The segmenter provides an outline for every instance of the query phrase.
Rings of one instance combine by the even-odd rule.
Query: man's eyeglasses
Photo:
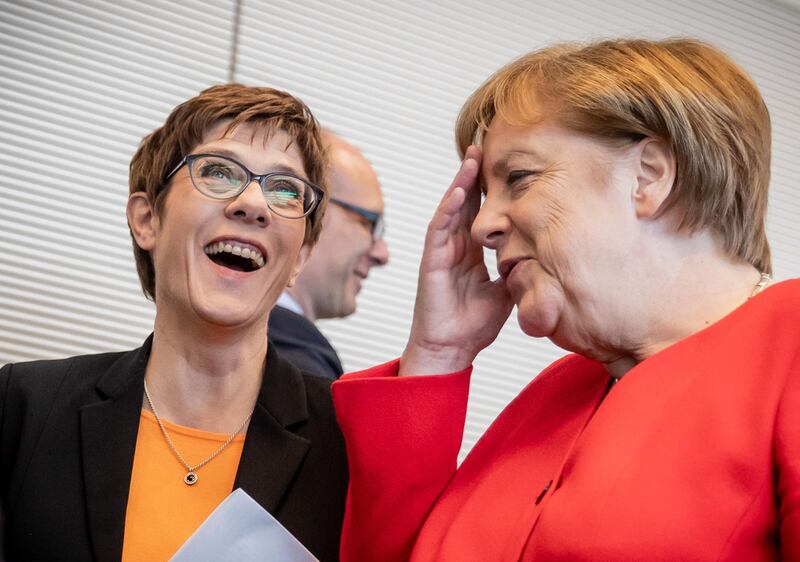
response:
[[[187,165],[193,186],[200,192],[209,197],[222,200],[236,198],[254,179],[259,183],[263,195],[271,211],[284,218],[299,219],[309,215],[323,198],[323,191],[313,184],[292,174],[283,172],[258,175],[254,174],[242,164],[230,158],[212,154],[191,154],[184,157],[181,161],[165,178],[165,182],[175,175],[183,165]]]
[[[334,198],[329,198],[330,202],[340,207],[355,213],[366,220],[370,229],[373,241],[379,240],[383,237],[385,229],[385,224],[382,214],[367,210],[359,206]]]

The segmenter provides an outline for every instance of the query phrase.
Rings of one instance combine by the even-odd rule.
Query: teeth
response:
[[[215,255],[224,252],[250,259],[260,268],[264,266],[266,262],[264,258],[259,250],[236,242],[227,241],[209,244],[204,248],[204,252],[208,255]]]

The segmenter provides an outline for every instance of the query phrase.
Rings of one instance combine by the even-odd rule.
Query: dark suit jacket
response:
[[[304,371],[333,380],[342,375],[343,369],[337,353],[326,338],[316,327],[313,323],[303,316],[280,306],[275,306],[271,312],[268,325],[268,335],[283,357]]]
[[[143,380],[151,343],[149,338],[142,348],[132,351],[8,365],[0,369],[0,495],[4,517],[7,560],[120,560],[128,495],[143,394]],[[327,380],[301,373],[269,347],[262,385],[247,433],[234,487],[240,487],[261,504],[321,560],[337,560],[347,483],[347,468],[343,441],[335,420]]]

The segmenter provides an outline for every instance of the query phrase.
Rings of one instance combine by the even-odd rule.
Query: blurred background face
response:
[[[352,314],[356,309],[356,298],[372,267],[385,265],[389,258],[387,245],[384,239],[373,240],[370,221],[351,210],[330,202],[323,221],[322,233],[294,289],[300,296],[301,303],[307,316],[314,319],[343,317]],[[329,170],[326,177],[331,197],[369,211],[382,214],[384,209],[383,200],[377,176],[369,163],[357,149],[341,140],[329,138]]]

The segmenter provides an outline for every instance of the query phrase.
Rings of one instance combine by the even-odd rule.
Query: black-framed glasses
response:
[[[229,157],[212,154],[191,154],[183,157],[179,164],[165,177],[165,182],[175,175],[183,165],[188,165],[190,178],[194,187],[206,196],[220,200],[236,198],[254,179],[259,183],[263,195],[271,211],[284,218],[297,219],[302,218],[310,214],[323,198],[323,191],[315,185],[291,173],[279,172],[256,175],[239,162]]]
[[[385,230],[385,223],[382,214],[371,211],[364,208],[341,200],[336,198],[329,198],[330,202],[340,207],[355,213],[366,220],[369,226],[373,241],[379,240],[383,237]]]

